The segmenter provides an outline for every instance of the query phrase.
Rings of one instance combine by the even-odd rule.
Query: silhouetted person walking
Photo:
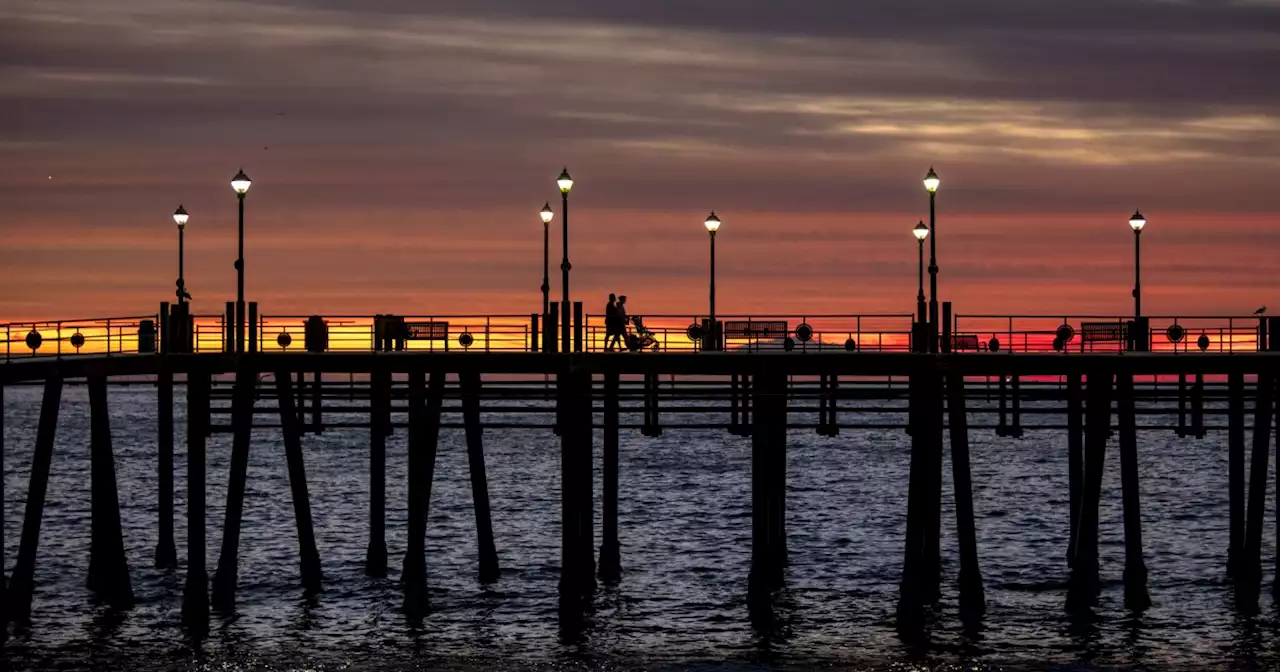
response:
[[[615,294],[610,293],[608,302],[605,312],[606,339],[605,348],[606,351],[613,351],[615,344],[621,347],[626,347],[622,345],[623,326],[620,319]]]

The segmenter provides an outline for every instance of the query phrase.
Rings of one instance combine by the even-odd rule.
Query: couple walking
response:
[[[615,344],[622,350],[628,349],[626,342],[626,334],[628,318],[625,306],[627,298],[625,295],[617,297],[611,292],[605,312],[606,340],[605,351],[613,351]]]

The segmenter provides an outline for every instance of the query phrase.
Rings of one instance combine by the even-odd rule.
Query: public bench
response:
[[[730,340],[747,340],[749,344],[753,342],[757,344],[764,340],[773,339],[782,339],[788,336],[788,323],[784,321],[747,321],[724,321],[723,326],[723,337],[726,342]]]
[[[979,338],[977,334],[953,334],[953,351],[960,351],[971,350],[976,351],[981,349]]]
[[[444,349],[448,351],[449,333],[449,323],[442,321],[428,321],[424,322],[406,322],[406,340],[439,341],[444,342]]]
[[[1082,322],[1080,332],[1081,353],[1085,351],[1086,344],[1112,342],[1123,343],[1127,342],[1127,325],[1123,322]]]

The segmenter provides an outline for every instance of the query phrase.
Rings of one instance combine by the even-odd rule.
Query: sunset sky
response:
[[[915,307],[916,251],[910,228],[929,213],[921,178],[932,164],[940,174],[938,241],[941,293],[961,313],[1123,314],[1132,311],[1133,237],[1126,220],[1137,206],[1150,221],[1143,235],[1144,309],[1150,314],[1248,314],[1264,303],[1279,309],[1280,119],[1280,1],[978,0],[974,2],[765,0],[360,0],[7,0],[0,4],[0,268],[0,319],[140,315],[173,298],[178,236],[170,215],[180,202],[189,210],[186,280],[198,312],[216,313],[235,293],[236,199],[227,182],[241,166],[255,182],[246,201],[247,292],[266,314],[480,313],[527,314],[540,309],[542,202],[553,203],[552,296],[559,298],[559,209],[554,179],[564,165],[575,177],[570,228],[574,295],[597,313],[609,290],[630,295],[633,313],[697,314],[706,310],[707,236],[701,221],[713,208],[724,222],[717,239],[719,313],[908,313]]]

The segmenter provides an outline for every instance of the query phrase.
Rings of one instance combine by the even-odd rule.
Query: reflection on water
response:
[[[904,523],[908,443],[899,431],[846,431],[831,439],[800,431],[790,434],[787,507],[790,559],[784,586],[767,601],[746,599],[750,559],[750,439],[711,431],[669,431],[657,438],[622,436],[620,523],[624,575],[616,586],[601,585],[588,612],[577,623],[558,618],[559,507],[557,442],[550,432],[490,429],[485,436],[495,535],[503,574],[496,584],[481,586],[462,433],[443,432],[428,524],[427,557],[430,608],[418,618],[405,617],[397,574],[405,545],[404,434],[388,441],[387,531],[391,578],[371,579],[363,575],[367,530],[367,430],[334,430],[305,439],[306,467],[326,584],[320,594],[303,596],[284,459],[277,434],[259,430],[251,454],[236,611],[213,617],[206,637],[182,629],[180,608],[184,573],[151,569],[155,538],[154,396],[141,389],[113,389],[111,399],[122,517],[137,606],[121,612],[96,603],[84,587],[88,549],[87,412],[83,388],[74,387],[64,400],[36,572],[37,587],[31,623],[12,625],[4,649],[7,669],[79,668],[240,670],[483,669],[512,666],[559,670],[709,664],[706,669],[823,668],[878,669],[1266,669],[1280,664],[1278,607],[1270,592],[1274,536],[1264,535],[1265,582],[1256,614],[1240,615],[1224,571],[1227,542],[1226,452],[1218,436],[1195,442],[1155,430],[1141,435],[1143,529],[1153,608],[1137,617],[1123,609],[1123,549],[1118,462],[1109,459],[1104,481],[1101,540],[1102,591],[1092,612],[1071,615],[1064,609],[1068,523],[1064,435],[1031,431],[1020,441],[975,431],[971,441],[979,549],[989,608],[983,617],[960,614],[948,464],[944,469],[943,598],[917,624],[901,628],[895,615]],[[5,411],[6,559],[16,558],[40,390],[8,390]],[[210,439],[207,558],[217,565],[231,439],[219,434]],[[185,555],[185,454],[179,441],[175,531],[180,561]],[[186,435],[180,404],[177,435]]]

